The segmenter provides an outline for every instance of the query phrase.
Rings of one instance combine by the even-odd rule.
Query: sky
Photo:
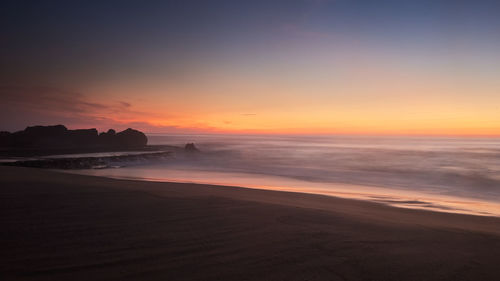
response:
[[[424,0],[298,0],[208,1],[204,0],[162,1],[20,1],[2,1],[0,8],[0,66],[0,130],[16,131],[30,125],[63,124],[70,128],[122,129],[131,127],[151,133],[376,134],[387,135],[500,135],[500,1]]]

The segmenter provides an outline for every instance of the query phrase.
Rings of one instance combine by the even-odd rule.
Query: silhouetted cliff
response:
[[[23,149],[24,148],[30,149],[34,148],[41,149],[84,148],[108,148],[112,149],[127,148],[140,148],[147,145],[147,138],[144,133],[130,128],[118,133],[111,129],[108,132],[99,134],[96,129],[88,129],[68,130],[64,125],[56,125],[54,126],[36,126],[28,127],[24,130],[13,133],[5,132],[0,132],[0,147],[7,148]]]

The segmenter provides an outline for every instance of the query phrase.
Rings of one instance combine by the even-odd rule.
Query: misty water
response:
[[[193,141],[202,152],[198,153],[175,152],[171,157],[158,162],[131,164],[121,168],[77,171],[81,173],[120,178],[128,178],[157,181],[175,181],[230,185],[257,188],[314,193],[374,201],[395,206],[453,212],[500,216],[500,139],[490,138],[450,138],[404,137],[302,136],[209,135],[149,135],[149,144],[182,146]]]

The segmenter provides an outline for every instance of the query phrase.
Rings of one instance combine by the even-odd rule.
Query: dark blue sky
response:
[[[419,1],[393,0],[371,1],[350,0],[252,1],[185,1],[3,1],[1,9],[2,41],[1,62],[22,76],[33,71],[34,76],[40,71],[66,74],[67,68],[83,68],[89,71],[107,68],[114,64],[123,65],[125,60],[132,64],[151,60],[151,53],[160,52],[174,58],[184,55],[209,55],[218,50],[232,52],[246,52],[245,47],[273,45],[277,40],[287,42],[293,34],[284,33],[282,28],[288,26],[304,32],[327,34],[347,34],[360,40],[377,41],[394,48],[419,45],[424,47],[440,44],[466,44],[481,45],[498,44],[500,35],[500,1],[423,0]]]

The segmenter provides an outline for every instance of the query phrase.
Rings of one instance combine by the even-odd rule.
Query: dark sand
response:
[[[16,167],[0,167],[0,280],[291,280],[500,280],[500,219],[394,208],[373,203],[315,195],[191,184],[145,182],[117,180]]]

